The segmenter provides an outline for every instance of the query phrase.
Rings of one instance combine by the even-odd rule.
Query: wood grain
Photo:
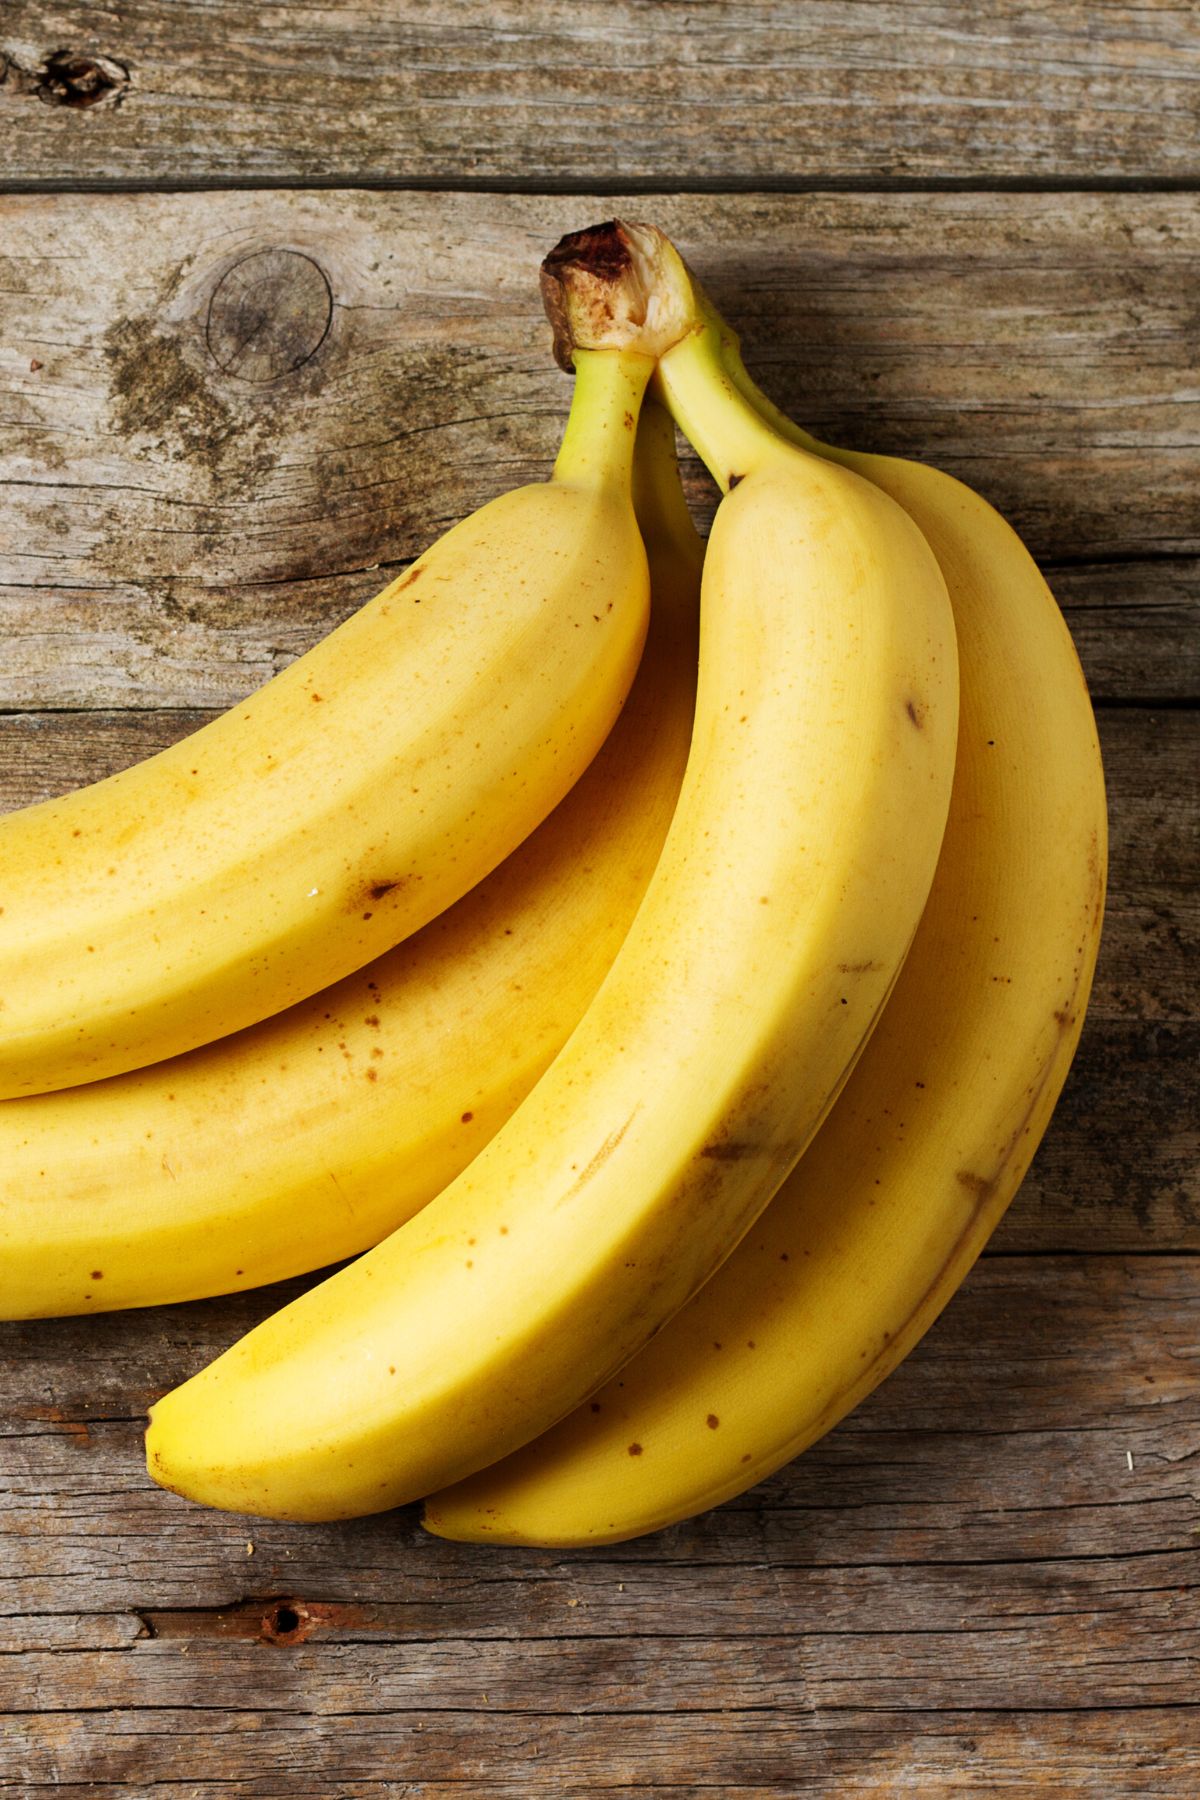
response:
[[[274,1794],[270,1772],[289,1735],[303,1734],[299,1794],[378,1793],[384,1780],[444,1781],[456,1792],[492,1776],[536,1794],[638,1785],[684,1791],[769,1792],[839,1769],[837,1794],[955,1792],[955,1754],[973,1741],[988,1778],[1058,1770],[1057,1792],[1186,1794],[1200,1772],[1195,1675],[1200,1643],[1196,1555],[1197,1343],[1188,1319],[1200,1297],[1200,1261],[1005,1258],[982,1264],[917,1352],[852,1418],[806,1456],[738,1502],[644,1541],[589,1552],[509,1552],[439,1543],[421,1533],[412,1509],[343,1526],[295,1528],[204,1513],[148,1487],[141,1470],[139,1415],[148,1401],[300,1284],[272,1293],[142,1315],[5,1327],[5,1492],[0,1498],[0,1704],[9,1714],[11,1780],[134,1782],[152,1740],[155,1783],[203,1782],[215,1729],[222,1779],[234,1793]],[[1116,1748],[1097,1709],[1133,1706],[1143,1774],[1175,1786],[1089,1787]]]
[[[543,249],[598,202],[473,196],[244,194],[10,199],[0,204],[7,261],[0,311],[16,425],[0,455],[9,536],[0,551],[0,619],[8,636],[0,683],[0,806],[22,805],[150,753],[259,684],[338,622],[447,524],[508,484],[546,475],[570,390],[551,365],[532,278]],[[743,330],[750,359],[783,402],[835,438],[926,456],[963,475],[1004,506],[1049,566],[1099,700],[1175,700],[1200,693],[1196,536],[1191,313],[1200,207],[1188,198],[973,196],[677,199],[653,203]],[[1196,1043],[1197,893],[1190,801],[1197,748],[1194,714],[1118,710],[1102,720],[1113,808],[1113,887],[1091,1022],[1062,1112],[999,1242],[1008,1249],[1186,1247],[1200,1245],[1195,1133],[1187,1098]],[[697,505],[711,507],[711,490],[695,475]],[[1154,1127],[1131,1141],[1130,1116]]]
[[[1200,67],[1200,36],[1192,7],[985,0],[967,11],[947,0],[871,4],[866,0],[816,0],[800,8],[774,0],[708,0],[708,4],[543,0],[534,10],[516,0],[460,0],[449,10],[419,4],[255,7],[242,0],[126,0],[112,12],[70,1],[8,0],[0,43],[10,61],[0,97],[8,146],[7,179],[68,184],[298,180],[422,182],[443,187],[482,181],[551,189],[594,180],[663,186],[817,184],[833,181],[1183,179],[1197,175],[1195,84]]]
[[[0,200],[0,393],[10,423],[1,447],[0,625],[9,643],[0,676],[0,708],[226,706],[344,617],[446,526],[506,486],[546,475],[561,429],[570,388],[552,366],[534,283],[539,258],[561,231],[625,200],[398,195],[234,194]],[[783,405],[833,440],[927,458],[968,480],[1003,510],[1052,570],[1100,697],[1172,698],[1196,693],[1198,533],[1194,313],[1200,204],[1187,197],[845,196],[635,201],[674,233],[744,335],[749,361]],[[214,332],[255,330],[251,316],[232,323],[228,298],[253,261],[272,267],[272,379],[213,355]]]
[[[594,197],[387,193],[42,195],[0,201],[0,808],[19,805],[147,756],[262,682],[348,613],[458,515],[549,466],[566,403],[533,295],[536,261],[560,232],[618,207],[662,220],[742,327],[748,358],[777,399],[832,438],[940,461],[994,499],[1026,535],[1061,598],[1099,703],[1114,833],[1108,921],[1090,1020],[1065,1097],[1028,1180],[984,1259],[913,1357],[833,1435],[746,1497],[644,1542],[584,1553],[481,1551],[426,1539],[412,1509],[344,1526],[291,1528],[196,1511],[146,1483],[139,1444],[145,1406],[305,1284],[192,1307],[0,1328],[0,1796],[143,1794],[165,1800],[363,1800],[619,1796],[921,1800],[998,1794],[1189,1800],[1200,1790],[1198,1563],[1200,1224],[1195,1125],[1197,644],[1196,199],[1183,194],[858,194],[596,197],[605,180],[744,182],[1183,180],[1194,174],[1194,13],[1170,8],[909,5],[501,5],[490,39],[479,6],[254,10],[228,0],[51,9],[17,0],[0,21],[5,179],[81,183],[359,176],[567,187],[580,169]]]

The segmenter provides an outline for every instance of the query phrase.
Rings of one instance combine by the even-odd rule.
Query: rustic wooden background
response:
[[[1097,990],[1074,1076],[1034,1170],[983,1262],[916,1354],[857,1414],[794,1466],[721,1511],[633,1545],[574,1554],[464,1549],[426,1539],[410,1511],[332,1529],[261,1525],[197,1511],[147,1485],[139,1448],[145,1405],[280,1302],[277,1292],[135,1315],[0,1329],[0,1793],[241,1800],[574,1796],[1171,1796],[1200,1794],[1200,1198],[1196,1176],[1198,639],[1197,350],[1200,21],[1193,5],[816,0],[574,0],[251,6],[236,0],[114,0],[114,8],[6,0],[0,27],[0,806],[18,806],[143,757],[246,692],[333,625],[463,511],[549,466],[567,397],[536,306],[535,265],[558,234],[621,207],[674,232],[744,333],[749,362],[777,398],[824,436],[937,461],[981,488],[1025,533],[1066,608],[1097,702],[1111,790],[1113,879]]]

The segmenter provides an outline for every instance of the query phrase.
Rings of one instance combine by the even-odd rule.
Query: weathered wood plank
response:
[[[944,1318],[894,1378],[823,1444],[739,1502],[646,1541],[587,1552],[515,1552],[442,1544],[421,1534],[411,1511],[340,1526],[296,1528],[206,1514],[149,1488],[139,1466],[137,1411],[255,1317],[266,1295],[148,1314],[6,1328],[0,1574],[0,1704],[7,1713],[9,1783],[80,1783],[202,1783],[218,1769],[227,1792],[279,1796],[270,1782],[290,1741],[289,1792],[384,1794],[384,1780],[442,1782],[457,1793],[511,1780],[513,1792],[646,1790],[780,1793],[840,1771],[840,1793],[1027,1792],[1031,1769],[1065,1793],[1187,1795],[1200,1767],[1195,1678],[1200,1642],[1195,1546],[1200,1507],[1191,1477],[1200,1431],[1196,1378],[1200,1262],[1152,1258],[996,1259],[978,1268]],[[1141,1753],[1122,1764],[1112,1722],[1132,1706],[1123,1734]]]
[[[481,180],[540,187],[592,180],[673,185],[931,178],[1030,181],[1105,177],[1186,179],[1197,174],[1194,89],[1200,66],[1200,35],[1190,6],[986,1],[967,12],[946,0],[911,5],[822,0],[799,8],[771,0],[725,0],[654,7],[628,0],[546,0],[533,10],[514,0],[461,0],[450,10],[417,4],[255,7],[237,0],[130,0],[114,11],[34,0],[8,0],[2,45],[11,62],[1,91],[11,179],[65,183],[337,178],[451,184]]]
[[[1100,727],[1109,783],[1112,845],[1107,920],[1091,1010],[1077,1062],[1045,1144],[995,1242],[1008,1250],[1200,1248],[1200,1171],[1194,1103],[1195,1071],[1200,1042],[1200,885],[1197,881],[1193,795],[1200,758],[1200,714],[1189,711],[1146,712],[1136,709],[1100,712]],[[202,723],[208,713],[176,710],[0,715],[0,810],[48,797],[86,779],[96,779],[153,752]]]
[[[798,1793],[828,1800],[939,1800],[944,1796],[1054,1795],[1056,1800],[1192,1800],[1200,1770],[1192,1708],[1140,1708],[1133,1712],[1075,1710],[994,1714],[972,1709],[941,1713],[750,1708],[619,1715],[546,1712],[538,1697],[519,1715],[480,1704],[471,1714],[442,1708],[434,1697],[419,1715],[319,1717],[298,1711],[241,1712],[229,1718],[202,1708],[22,1716],[6,1721],[14,1780],[0,1779],[0,1793],[88,1799],[110,1792],[166,1800],[416,1800],[492,1800],[642,1800],[659,1795],[681,1800],[793,1800]],[[668,1672],[686,1690],[690,1680],[685,1666]]]
[[[339,620],[449,523],[507,486],[547,473],[570,390],[551,365],[534,282],[539,257],[562,230],[624,201],[477,196],[244,194],[0,200],[0,381],[8,426],[0,452],[4,529],[0,542],[0,707],[226,706]],[[750,361],[782,403],[834,439],[925,457],[967,478],[1003,509],[1054,573],[1099,694],[1152,699],[1196,695],[1197,524],[1193,319],[1200,203],[1187,197],[839,196],[637,200],[674,232],[743,331]]]
[[[139,581],[131,563],[128,579],[58,584],[50,569],[42,581],[26,586],[0,586],[0,629],[6,648],[0,671],[0,706],[17,710],[42,707],[166,708],[232,705],[349,615],[401,567],[406,558],[362,569],[254,584],[234,578],[211,587],[199,582]],[[1200,695],[1200,561],[1191,558],[1047,567],[1045,571],[1073,634],[1095,700],[1130,697],[1151,703]],[[42,516],[26,514],[27,524],[49,545],[36,553],[52,564],[55,501]],[[708,511],[709,500],[697,472],[690,483],[699,510]],[[335,550],[333,525],[319,527],[329,553]]]
[[[1194,1545],[1200,1514],[1193,1476],[1199,1440],[1200,1259],[1151,1257],[990,1258],[978,1266],[936,1326],[888,1382],[821,1444],[739,1501],[648,1539],[589,1552],[517,1552],[443,1544],[420,1532],[413,1509],[349,1524],[303,1528],[206,1512],[156,1490],[143,1473],[140,1438],[146,1406],[307,1284],[300,1282],[201,1305],[0,1327],[4,1490],[0,1498],[0,1607],[7,1649],[38,1643],[45,1615],[61,1616],[77,1647],[104,1647],[110,1614],[154,1613],[159,1634],[256,1636],[270,1596],[358,1606],[357,1620],[327,1619],[320,1629],[425,1638],[594,1634],[625,1628],[635,1604],[646,1627],[694,1634],[788,1632],[796,1595],[771,1584],[825,1568],[851,1610],[863,1568],[966,1569],[1177,1555]],[[893,1604],[910,1626],[923,1591],[917,1575]],[[204,1624],[198,1615],[232,1610],[229,1622]],[[685,1596],[669,1571],[691,1571]],[[635,1588],[619,1590],[628,1568],[638,1570]]]
[[[1196,888],[1186,833],[1197,725],[1192,714],[1121,709],[1102,716],[1114,823],[1109,925],[1090,1026],[1059,1118],[994,1248],[918,1352],[841,1430],[740,1502],[643,1543],[582,1555],[477,1551],[425,1539],[411,1511],[349,1526],[299,1529],[202,1514],[146,1485],[138,1443],[144,1407],[282,1299],[280,1292],[155,1313],[0,1329],[0,1792],[375,1800],[401,1793],[764,1795],[1143,1794],[1189,1800],[1200,1785],[1195,1483],[1200,1262],[1194,1257],[1022,1257],[1024,1250],[1200,1248],[1193,1127]],[[453,517],[504,485],[546,472],[566,394],[548,363],[530,278],[544,245],[606,202],[337,194],[0,202],[0,405],[8,416],[0,533],[0,806],[18,804],[150,753],[290,660]],[[1196,695],[1182,635],[1196,597],[1195,443],[1189,327],[1198,207],[1187,199],[841,198],[639,202],[674,231],[744,328],[749,356],[779,397],[830,435],[939,459],[999,501],[1048,564],[1101,697],[1143,701]],[[107,115],[41,109],[73,130]],[[271,295],[256,332],[246,302],[257,286]]]

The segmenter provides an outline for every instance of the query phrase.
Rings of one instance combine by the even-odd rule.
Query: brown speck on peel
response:
[[[728,486],[730,493],[739,485],[744,478],[744,474],[731,472],[728,477]]]
[[[425,567],[421,565],[416,565],[405,576],[398,580],[396,587],[397,592],[415,583],[425,573]]]
[[[919,730],[923,729],[927,709],[922,703],[909,699],[906,703],[905,710],[914,727]]]
[[[988,1179],[968,1170],[961,1170],[956,1173],[956,1178],[959,1183],[979,1199],[991,1192],[993,1183]]]
[[[628,1454],[631,1456],[640,1456],[643,1452],[642,1447],[639,1443],[633,1442],[628,1447]]]
[[[380,900],[388,894],[404,884],[400,879],[377,881],[369,886],[368,892],[373,900]]]
[[[703,1146],[699,1154],[704,1159],[722,1162],[735,1162],[743,1160],[755,1154],[755,1145],[746,1142],[735,1140],[717,1141]]]
[[[314,702],[321,702],[324,697],[315,691],[310,694],[310,699]]]
[[[371,1028],[378,1029],[380,1025],[379,1015],[373,1014],[364,1017],[364,1024]]]
[[[103,1278],[103,1271],[99,1269],[91,1270],[90,1279],[97,1282]]]
[[[720,1421],[717,1415],[710,1413],[706,1419],[706,1424],[708,1428],[714,1430],[718,1428]]]
[[[378,1071],[372,1067],[368,1067],[365,1071],[365,1078],[372,1083],[378,1081]]]
[[[624,428],[632,431],[635,427],[635,421],[634,416],[630,411],[626,410],[623,417]]]
[[[598,1414],[602,1409],[601,1403],[594,1401],[590,1402],[590,1409],[593,1414]]]
[[[859,973],[876,972],[880,970],[882,966],[877,962],[869,961],[854,963],[841,963],[837,965],[839,973]]]
[[[461,1116],[461,1122],[465,1124],[470,1123],[474,1117],[473,1111],[464,1111]]]

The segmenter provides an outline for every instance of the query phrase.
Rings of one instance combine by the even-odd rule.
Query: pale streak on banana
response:
[[[229,1509],[301,1520],[348,1516],[386,1508],[463,1476],[544,1430],[636,1351],[722,1262],[800,1154],[873,1022],[925,902],[949,803],[957,706],[956,656],[946,591],[931,554],[907,517],[867,483],[779,443],[726,384],[713,347],[691,337],[663,359],[670,394],[692,389],[686,421],[718,468],[745,476],[719,509],[705,560],[696,730],[677,812],[642,906],[605,982],[571,1039],[512,1119],[449,1188],[383,1244],[269,1320],[152,1409],[146,1449],[153,1478],[192,1498]]]
[[[505,493],[454,528],[374,600],[249,699],[181,743],[115,777],[0,820],[0,1097],[56,1090],[162,1060],[270,1016],[361,967],[443,911],[499,863],[567,793],[607,736],[635,673],[648,619],[648,578],[628,492],[635,423],[650,364],[636,354],[603,353],[585,362],[553,480]]]
[[[729,332],[724,357],[737,386],[782,433],[870,478],[906,508],[935,550],[947,579],[958,631],[961,685],[960,740],[949,823],[929,905],[886,1011],[835,1109],[793,1175],[734,1255],[656,1340],[583,1406],[523,1451],[427,1502],[425,1525],[455,1539],[562,1545],[620,1541],[689,1517],[746,1490],[830,1429],[901,1361],[953,1295],[1014,1195],[1049,1120],[1078,1042],[1099,941],[1107,847],[1103,779],[1094,720],[1068,630],[1034,562],[1011,529],[982,499],[942,472],[901,459],[833,450],[798,430],[753,386]]]
[[[26,1318],[191,1299],[275,1281],[359,1253],[393,1230],[459,1173],[532,1087],[581,1016],[616,954],[656,863],[678,797],[693,720],[702,545],[682,498],[669,415],[653,404],[641,416],[634,465],[634,501],[650,564],[653,610],[641,667],[622,713],[596,759],[556,810],[491,876],[413,939],[327,991],[258,1026],[164,1064],[60,1093],[10,1100],[0,1107],[0,1318]]]

